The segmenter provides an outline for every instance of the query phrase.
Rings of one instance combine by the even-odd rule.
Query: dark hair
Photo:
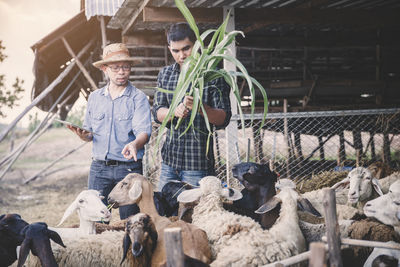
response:
[[[193,31],[187,23],[177,23],[172,25],[171,25],[167,33],[167,40],[169,45],[171,41],[180,41],[186,39],[184,38],[189,38],[189,40],[193,43],[195,43],[196,39],[195,35]]]

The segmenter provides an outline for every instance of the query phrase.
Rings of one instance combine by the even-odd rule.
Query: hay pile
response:
[[[297,189],[302,193],[303,193],[315,190],[326,187],[329,187],[340,181],[346,177],[348,173],[348,171],[343,171],[339,172],[333,171],[325,171],[313,176],[309,179],[308,180],[304,180],[301,182],[297,184]]]

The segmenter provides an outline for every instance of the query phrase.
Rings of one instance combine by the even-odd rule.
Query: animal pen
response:
[[[268,113],[264,127],[260,129],[262,114],[255,114],[253,124],[250,115],[245,115],[245,130],[243,134],[240,116],[234,116],[230,121],[237,126],[237,139],[226,137],[225,130],[217,130],[214,135],[214,141],[215,171],[221,179],[226,180],[227,174],[226,166],[231,166],[242,161],[249,161],[261,163],[273,162],[275,170],[283,177],[287,177],[298,181],[309,178],[314,175],[324,171],[335,171],[348,170],[357,165],[365,166],[377,161],[382,161],[395,169],[400,169],[400,109],[372,109],[368,110],[353,110],[308,112]],[[153,128],[153,135],[147,147],[144,166],[146,176],[154,180],[158,180],[161,158],[153,159],[152,147],[155,143],[158,128],[155,124]],[[228,159],[234,161],[227,163],[226,146],[235,147],[236,156]]]

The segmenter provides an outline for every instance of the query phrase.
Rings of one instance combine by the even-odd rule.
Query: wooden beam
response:
[[[186,21],[181,12],[177,8],[161,7],[163,8],[155,7],[145,7],[143,11],[143,22],[169,22],[173,23],[180,22],[184,22]],[[222,23],[222,12],[223,12],[222,8],[189,8],[190,11],[195,19],[196,23]]]
[[[122,34],[122,36],[126,35],[126,34],[132,26],[136,20],[138,16],[142,11],[146,5],[147,5],[150,0],[145,0],[141,1],[137,8],[133,13],[131,18],[127,25],[123,27]]]
[[[167,40],[165,35],[166,34],[162,32],[148,31],[136,31],[135,33],[128,35],[124,35],[122,38],[122,42],[126,44],[128,46],[143,46],[154,45],[163,46],[167,45]]]
[[[76,63],[88,81],[91,85],[93,89],[93,91],[98,89],[98,88],[95,83],[91,77],[89,73],[83,65],[70,46],[64,37],[61,38],[67,50],[72,57],[76,62]]]
[[[286,23],[290,24],[294,23],[301,24],[312,24],[316,23],[321,24],[335,24],[367,27],[368,26],[376,26],[399,25],[400,23],[399,15],[400,9],[368,10],[336,9],[297,8],[238,8],[236,10],[237,24],[277,23]]]

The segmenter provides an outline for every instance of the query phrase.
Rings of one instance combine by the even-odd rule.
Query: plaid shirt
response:
[[[179,136],[186,128],[188,124],[190,115],[183,120],[179,128],[173,131],[172,136],[170,131],[167,131],[167,136],[161,152],[164,163],[173,168],[179,170],[208,170],[214,167],[214,158],[212,136],[210,142],[208,156],[206,154],[208,131],[203,116],[198,113],[194,120],[192,128],[186,132],[180,139]],[[203,97],[203,103],[215,108],[222,109],[226,112],[226,117],[223,125],[218,127],[226,127],[229,123],[231,116],[230,100],[229,97],[230,89],[227,83],[221,78],[209,82],[205,85]],[[178,80],[180,72],[179,64],[175,63],[163,68],[158,75],[158,87],[171,91],[175,90]],[[163,107],[168,109],[174,94],[168,94],[157,91],[154,99],[153,112],[154,120],[159,123],[162,123],[157,120],[157,110]],[[173,126],[175,127],[178,118],[174,118]]]

